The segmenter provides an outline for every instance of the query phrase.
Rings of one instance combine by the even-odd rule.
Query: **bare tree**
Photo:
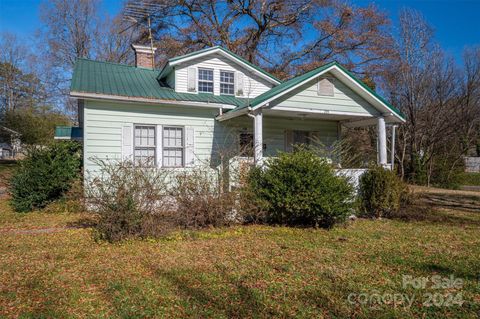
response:
[[[396,55],[384,73],[384,88],[394,104],[400,107],[407,117],[407,123],[400,127],[396,154],[402,176],[419,183],[431,184],[432,178],[441,183],[440,179],[449,179],[454,171],[460,167],[462,157],[471,145],[474,138],[476,118],[474,97],[475,77],[475,54],[470,53],[464,70],[458,69],[452,58],[448,57],[434,41],[432,30],[418,11],[403,10],[400,15],[400,33],[395,45]]]
[[[32,71],[29,67],[28,61],[32,54],[28,46],[22,43],[14,34],[4,33],[0,35],[0,112],[2,113],[22,108],[32,107],[44,99],[44,87],[41,83],[36,73]]]
[[[374,6],[363,8],[348,5],[342,1],[304,0],[273,1],[261,0],[236,0],[228,1],[208,0],[204,1],[188,0],[149,0],[157,4],[162,5],[162,9],[157,11],[153,18],[156,44],[161,50],[160,63],[166,58],[210,46],[221,45],[252,62],[260,65],[282,78],[288,77],[298,72],[313,68],[328,61],[337,59],[361,74],[366,71],[368,65],[369,72],[375,72],[375,65],[381,64],[389,54],[392,40],[388,31],[389,19]],[[145,40],[148,34],[144,31],[139,38]]]
[[[74,64],[77,58],[89,58],[120,63],[132,61],[129,46],[135,31],[119,32],[127,26],[120,17],[110,18],[101,8],[101,0],[53,0],[42,4],[41,11],[41,19],[43,24],[38,37],[39,56],[43,60],[41,64],[51,73],[46,80],[49,85],[50,92],[56,96],[56,104],[64,105],[66,111],[71,111],[74,118],[76,109],[74,101],[68,98],[69,85]]]

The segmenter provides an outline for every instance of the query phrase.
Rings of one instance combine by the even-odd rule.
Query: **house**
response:
[[[218,154],[228,148],[233,149],[252,144],[254,162],[258,164],[266,157],[276,156],[279,151],[290,151],[295,143],[307,143],[311,137],[315,137],[325,144],[330,145],[339,138],[342,127],[352,127],[376,125],[378,134],[378,163],[387,167],[387,148],[386,125],[395,125],[406,121],[401,113],[335,61],[287,81],[282,81],[237,55],[219,46],[208,48],[171,59],[159,70],[153,68],[152,59],[155,49],[143,46],[133,45],[137,63],[133,66],[81,59],[75,63],[70,95],[79,101],[79,124],[83,131],[84,159],[85,170],[93,172],[98,168],[93,159],[126,159],[143,160],[148,159],[157,167],[181,169],[207,163],[218,165]],[[239,157],[250,155],[236,153]]]
[[[9,128],[0,125],[0,159],[14,159],[21,150],[21,139],[20,141],[21,134]]]

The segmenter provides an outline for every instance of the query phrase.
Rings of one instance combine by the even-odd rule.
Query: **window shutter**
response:
[[[124,161],[127,160],[133,160],[133,124],[124,124],[122,128],[122,158]]]
[[[163,153],[163,146],[162,148],[163,142],[163,134],[162,125],[157,125],[156,128],[156,153],[157,163],[157,167],[162,167],[163,165],[163,157],[162,159]]]
[[[194,128],[192,127],[186,127],[185,130],[185,166],[188,167],[193,166],[195,161],[195,157],[194,150],[195,150],[194,145],[195,136],[194,135]]]
[[[318,95],[323,96],[334,96],[334,88],[333,79],[329,78],[320,78],[318,82],[318,89],[317,91]]]
[[[291,130],[285,130],[285,151],[288,152],[292,152],[293,150],[293,131]]]
[[[235,72],[235,94],[238,96],[243,96],[244,94],[244,78],[243,73],[239,72]]]
[[[192,67],[189,67],[188,70],[188,79],[187,88],[188,92],[196,92],[196,85],[197,79],[196,72],[196,68]]]

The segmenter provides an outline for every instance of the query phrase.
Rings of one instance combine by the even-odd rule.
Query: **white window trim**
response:
[[[236,96],[235,87],[235,71],[219,69],[219,94],[222,95],[232,96]],[[226,82],[222,82],[222,79],[221,72],[230,73],[233,75],[233,83]],[[222,93],[221,90],[222,84],[233,85],[233,94]]]
[[[197,93],[215,94],[215,69],[206,67],[197,67]],[[201,70],[205,70],[212,71],[212,81],[204,80],[200,80],[200,72]],[[201,91],[200,88],[200,82],[203,82],[212,83],[212,92]]]
[[[159,166],[165,168],[185,168],[186,166],[185,160],[186,140],[186,128],[185,126],[173,125],[162,125],[162,140],[161,147],[162,161]],[[165,143],[164,141],[165,137],[164,134],[165,128],[181,128],[182,130],[182,165],[180,166],[170,166],[164,165],[164,158],[165,160],[164,152],[165,148],[170,149],[177,149],[181,147],[165,147]]]
[[[132,139],[133,139],[132,143],[133,147],[133,154],[132,152],[133,163],[136,164],[135,155],[135,151],[137,147],[136,142],[136,137],[135,132],[137,127],[143,127],[141,126],[148,127],[153,127],[154,129],[154,140],[155,144],[153,147],[137,146],[140,148],[153,148],[154,150],[154,159],[153,166],[158,166],[158,158],[157,154],[158,142],[158,137],[156,125],[152,124],[138,123],[134,123],[133,126]]]

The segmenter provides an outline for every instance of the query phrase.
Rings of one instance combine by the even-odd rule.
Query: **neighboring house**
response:
[[[13,157],[13,149],[10,144],[4,143],[0,143],[0,159],[9,159]]]
[[[9,128],[0,125],[0,159],[14,159],[21,150],[21,139],[20,141],[21,134]]]
[[[480,173],[480,157],[466,156],[465,158],[464,156],[465,172],[474,173]]]
[[[133,45],[136,56],[136,66],[132,66],[82,59],[78,59],[74,69],[70,94],[79,100],[79,123],[83,130],[84,166],[86,171],[93,171],[97,169],[94,159],[151,159],[155,166],[181,169],[207,163],[212,166],[218,165],[219,152],[251,144],[254,149],[252,153],[255,163],[260,163],[264,157],[276,156],[279,151],[290,151],[295,143],[307,143],[313,136],[325,144],[330,145],[339,138],[342,127],[376,125],[378,130],[378,158],[380,164],[387,166],[386,124],[396,124],[404,122],[402,114],[337,63],[333,62],[284,82],[222,47],[213,47],[170,59],[161,70],[152,69],[151,57],[154,52],[148,47]]]

